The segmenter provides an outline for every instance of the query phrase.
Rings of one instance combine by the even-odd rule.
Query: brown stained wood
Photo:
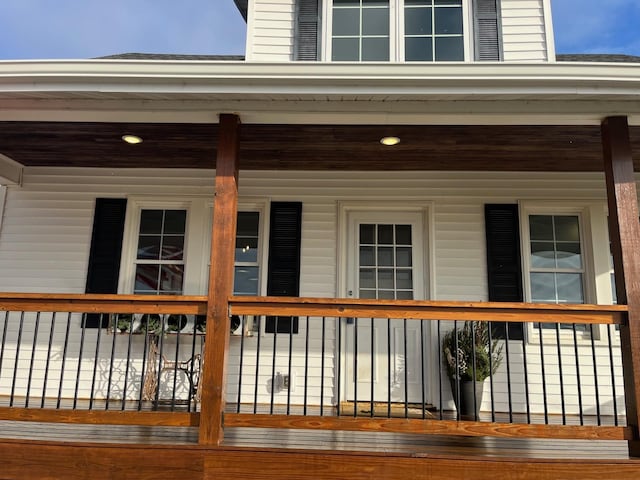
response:
[[[336,417],[313,417],[298,415],[268,415],[234,414],[228,413],[225,417],[225,426],[230,427],[247,427],[293,429],[313,429],[347,431],[391,432],[429,435],[483,436],[513,438],[579,439],[602,440],[630,440],[632,436],[631,429],[626,427],[585,426],[575,425],[538,425],[426,419],[364,418]]]
[[[299,170],[447,170],[468,171],[475,170],[498,171],[602,171],[600,131],[597,126],[445,125],[282,125],[245,125],[241,129],[240,168],[254,170],[294,169]],[[219,126],[214,124],[179,124],[59,122],[0,122],[0,152],[27,166],[105,167],[110,168],[191,168],[210,169],[214,167]],[[379,145],[379,138],[389,134],[398,135],[403,141],[392,149]],[[143,136],[144,142],[134,146],[123,143],[121,137],[125,132]],[[640,127],[635,126],[630,128],[633,150],[640,152]],[[640,169],[640,156],[636,153],[636,169]]]
[[[218,444],[223,440],[223,419],[225,404],[226,371],[230,332],[230,321],[228,309],[228,299],[233,290],[236,226],[237,220],[238,186],[239,116],[226,114],[220,116],[215,185],[215,198],[213,215],[207,315],[207,327],[201,381],[201,426],[199,434],[200,443],[207,445]]]
[[[510,322],[538,322],[542,321],[572,324],[621,324],[625,322],[627,306],[621,305],[566,305],[488,302],[416,301],[400,301],[304,298],[262,297],[231,297],[230,302],[230,313],[234,314],[298,316],[380,318],[399,318],[429,320],[476,320]]]
[[[80,424],[136,425],[165,426],[198,426],[200,413],[172,412],[117,411],[100,411],[33,409],[6,407],[0,407],[0,420]]]
[[[620,330],[623,364],[627,421],[634,431],[634,438],[630,445],[630,451],[636,456],[640,456],[640,272],[640,227],[636,186],[628,125],[626,117],[609,117],[602,122],[603,151],[609,210],[609,227],[614,264],[617,296],[618,302],[628,305],[628,321]]]
[[[206,314],[206,296],[168,296],[91,294],[60,294],[38,293],[0,293],[0,311],[66,312],[87,313],[150,313],[183,314]]]

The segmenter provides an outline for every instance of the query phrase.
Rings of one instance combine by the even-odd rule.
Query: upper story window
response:
[[[399,0],[395,2],[387,0],[333,0],[331,10],[331,26],[330,39],[331,59],[335,61],[463,61],[465,56],[464,35],[465,28],[463,0]]]

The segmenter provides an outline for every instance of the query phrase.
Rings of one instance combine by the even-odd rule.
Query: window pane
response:
[[[162,244],[162,253],[161,260],[182,260],[184,251],[184,236],[180,235],[173,236],[164,236]]]
[[[531,240],[543,240],[552,241],[554,240],[553,231],[552,216],[546,215],[529,215],[530,235]]]
[[[531,266],[535,268],[555,268],[556,266],[555,260],[554,243],[552,242],[531,242]]]
[[[258,267],[248,266],[235,266],[234,285],[234,295],[258,295]]]
[[[185,234],[186,214],[186,210],[165,210],[164,229],[164,234]]]
[[[389,0],[362,0],[362,2],[363,6],[367,7],[374,6],[388,6],[389,2]]]
[[[258,258],[258,237],[236,237],[235,260],[237,262],[257,262]]]
[[[531,285],[531,296],[533,302],[548,303],[556,303],[555,273],[531,273],[530,277]]]
[[[184,269],[183,265],[162,265],[160,272],[160,292],[178,294],[182,293],[182,289]]]
[[[158,260],[160,255],[161,236],[141,235],[138,240],[138,244],[137,259],[154,260]]]
[[[237,236],[254,237],[258,237],[259,221],[259,212],[239,212],[237,218]]]
[[[582,274],[564,273],[557,273],[557,291],[558,301],[562,303],[583,303],[584,301],[582,283]]]
[[[378,266],[393,266],[394,264],[393,251],[393,247],[378,247]]]
[[[397,291],[396,294],[396,298],[400,300],[412,300],[413,298],[413,292],[411,291]]]
[[[578,243],[556,243],[557,268],[581,269],[582,267],[580,244]]]
[[[378,272],[378,288],[381,289],[390,289],[390,290],[394,289],[394,281],[393,270],[389,269],[379,269]]]
[[[437,37],[435,40],[435,61],[460,61],[464,60],[463,38],[461,37]]]
[[[332,36],[356,36],[360,35],[360,8],[335,9],[334,7],[333,13]]]
[[[375,244],[375,225],[371,224],[360,224],[360,244]]]
[[[375,269],[360,269],[360,274],[359,283],[361,288],[375,288]]]
[[[160,234],[162,230],[163,210],[141,210],[140,229],[140,234]]]
[[[378,244],[386,244],[390,245],[393,244],[393,225],[381,224],[378,227]]]
[[[411,225],[395,225],[396,235],[396,245],[412,245],[411,234]]]
[[[413,289],[412,276],[412,272],[409,268],[405,270],[400,270],[396,271],[396,288],[401,289]]]
[[[462,34],[462,8],[443,7],[441,8],[435,8],[435,34]]]
[[[134,293],[156,293],[158,289],[159,265],[136,265],[136,272]]]
[[[405,61],[433,61],[432,44],[432,38],[428,37],[405,38]]]
[[[375,266],[375,247],[360,247],[360,266]]]
[[[389,11],[385,8],[376,8],[372,9],[363,9],[362,14],[362,35],[389,35]]]
[[[367,290],[361,289],[359,292],[359,298],[364,299],[376,299],[376,291],[374,290]]]
[[[362,61],[389,61],[389,38],[362,38]]]
[[[408,267],[412,266],[412,249],[409,247],[398,247],[396,250],[396,265],[400,267]]]
[[[334,37],[332,44],[332,60],[337,61],[357,61],[360,59],[359,52],[359,39],[335,39]]]
[[[579,220],[577,216],[554,216],[556,242],[558,241],[580,242],[579,224]]]
[[[379,290],[378,293],[378,298],[381,299],[393,299],[395,298],[394,291],[392,290]]]
[[[352,6],[359,7],[361,1],[357,0],[333,0],[334,7],[335,6]]]
[[[405,8],[405,35],[432,35],[432,8]]]

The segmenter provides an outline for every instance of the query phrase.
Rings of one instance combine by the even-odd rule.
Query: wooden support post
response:
[[[636,188],[627,117],[608,117],[602,123],[602,138],[609,213],[609,225],[611,245],[614,262],[617,299],[618,303],[628,305],[628,323],[621,326],[620,332],[621,338],[627,421],[628,425],[632,427],[634,439],[629,442],[630,455],[636,457],[640,456],[640,369],[640,226]]]
[[[206,335],[203,365],[199,444],[218,445],[223,441],[223,415],[225,403],[226,370],[229,344],[230,320],[228,313],[228,298],[232,295],[233,287],[235,244],[237,217],[238,191],[239,135],[240,120],[238,116],[229,114],[220,115],[216,165],[215,194],[211,247],[211,262],[209,276]]]

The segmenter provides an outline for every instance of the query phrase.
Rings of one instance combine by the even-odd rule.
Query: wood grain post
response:
[[[629,441],[630,456],[640,457],[640,407],[638,403],[640,399],[640,225],[636,187],[627,118],[620,116],[606,118],[602,123],[602,138],[609,213],[609,225],[611,245],[614,262],[617,299],[618,303],[628,305],[628,323],[620,327],[627,422],[633,432],[633,440]]]
[[[211,257],[209,276],[205,347],[203,365],[199,444],[219,445],[223,439],[226,373],[230,330],[230,320],[228,312],[228,298],[232,295],[233,289],[234,264],[238,195],[239,132],[240,124],[238,115],[222,114],[219,121],[215,185],[215,197],[212,226]]]

